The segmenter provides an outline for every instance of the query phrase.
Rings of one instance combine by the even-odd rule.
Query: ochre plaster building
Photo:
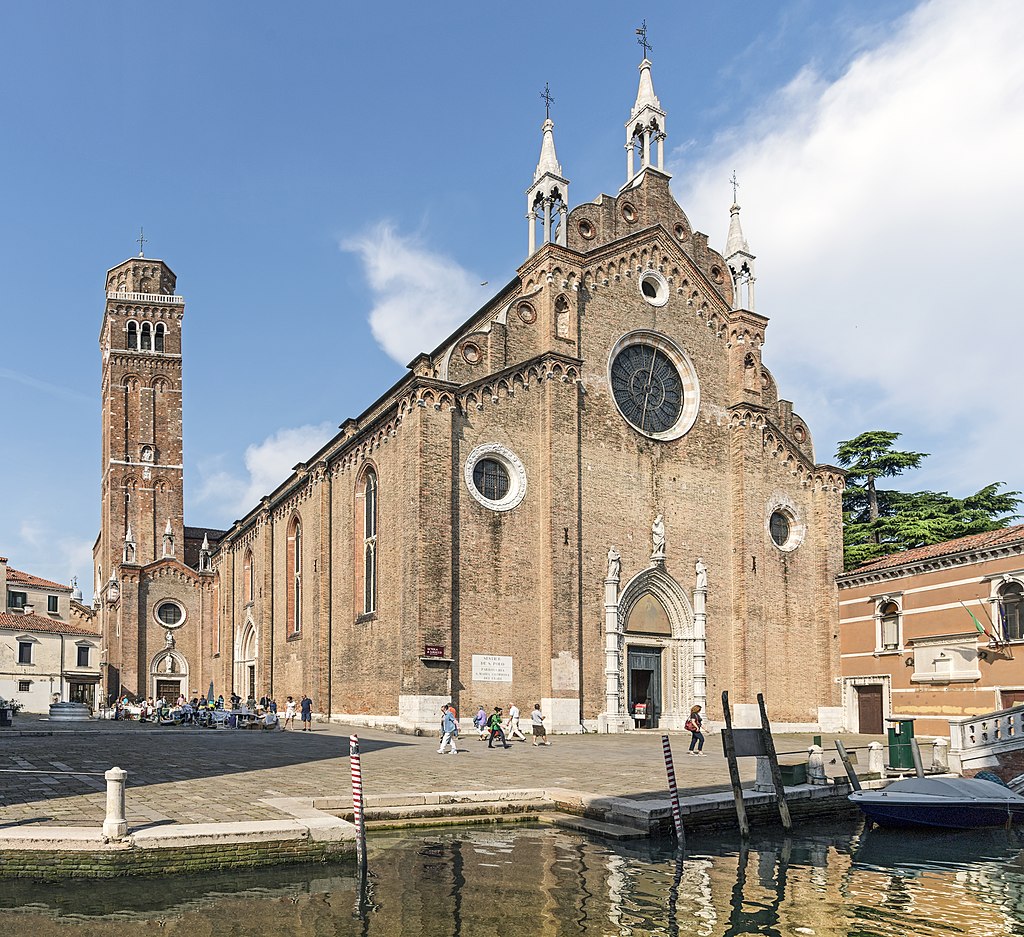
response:
[[[725,253],[712,250],[672,196],[663,162],[665,119],[646,58],[626,125],[627,175],[620,192],[568,209],[568,181],[556,157],[552,121],[543,123],[540,160],[527,194],[530,254],[509,283],[433,351],[415,358],[404,377],[226,532],[183,526],[180,332],[184,305],[167,264],[139,256],[110,270],[102,333],[104,413],[103,520],[96,551],[99,604],[109,650],[111,688],[149,695],[234,687],[243,696],[310,694],[319,713],[358,723],[434,729],[441,703],[542,705],[556,731],[616,731],[641,725],[681,728],[692,704],[701,703],[719,720],[721,691],[743,707],[765,693],[774,722],[801,726],[838,725],[838,640],[835,577],[841,568],[841,471],[815,462],[810,430],[780,393],[761,357],[768,320],[754,310],[754,263],[733,204]]]
[[[980,715],[1024,704],[1024,662],[1016,658],[1024,644],[1024,525],[969,536],[889,555],[841,575],[838,579],[845,721],[850,730],[866,733],[882,732],[884,718],[914,718],[916,734],[949,736],[949,719]]]

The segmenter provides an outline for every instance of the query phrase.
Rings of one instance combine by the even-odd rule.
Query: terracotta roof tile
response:
[[[1024,541],[1024,524],[1011,527],[970,535],[955,539],[895,553],[882,557],[848,571],[846,575],[850,575],[902,566],[947,555],[991,548],[1008,544],[1019,540]]]
[[[70,586],[58,583],[38,577],[28,573],[8,567],[7,572],[7,579],[9,583],[31,586],[38,588],[59,590],[70,593],[71,589]]]
[[[99,637],[99,633],[59,619],[46,618],[35,614],[20,614],[0,611],[0,630],[30,632],[40,632],[52,634],[81,635],[95,637]]]

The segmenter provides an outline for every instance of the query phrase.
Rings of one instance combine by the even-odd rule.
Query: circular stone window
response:
[[[638,284],[640,292],[644,299],[653,306],[658,307],[665,305],[669,299],[670,293],[669,285],[662,274],[654,270],[647,270],[639,276]]]
[[[511,450],[496,444],[486,444],[475,448],[466,461],[464,473],[465,482],[472,496],[483,506],[496,511],[507,511],[517,506],[525,497],[527,485],[526,473],[522,462]]]
[[[626,222],[631,224],[635,222],[637,218],[637,213],[635,208],[630,202],[624,202],[621,208],[621,212],[622,216]]]
[[[677,223],[674,227],[673,232],[677,240],[681,241],[685,241],[687,236],[685,227],[681,223]]]
[[[536,311],[531,303],[524,301],[519,303],[517,310],[520,319],[527,324],[531,324],[536,321],[537,316]]]
[[[470,364],[477,364],[481,359],[481,352],[479,346],[471,342],[466,342],[463,346],[462,353],[465,360]]]
[[[638,431],[651,438],[664,441],[680,438],[694,425],[699,407],[700,393],[695,369],[689,357],[667,337],[655,332],[638,330],[622,337],[613,348],[609,360],[609,382],[615,402],[623,418]]]
[[[717,266],[713,266],[711,269],[711,278],[715,283],[720,285],[724,283],[724,274],[721,268]]]
[[[581,237],[587,240],[593,239],[595,235],[595,230],[593,225],[587,220],[581,220],[578,225],[578,231]]]
[[[788,506],[775,505],[769,513],[767,519],[767,530],[775,546],[782,551],[789,552],[800,546],[803,541],[806,531],[806,526],[797,522],[795,512]]]
[[[168,629],[180,627],[184,622],[186,615],[185,608],[175,601],[166,600],[158,603],[154,611],[155,618],[161,627]]]

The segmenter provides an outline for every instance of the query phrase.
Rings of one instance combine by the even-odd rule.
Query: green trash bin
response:
[[[888,738],[888,768],[894,770],[914,770],[914,762],[911,741],[914,737],[914,718],[890,718],[886,720],[890,724],[887,730]]]

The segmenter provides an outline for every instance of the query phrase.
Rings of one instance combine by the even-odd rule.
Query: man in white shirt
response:
[[[520,725],[520,712],[516,704],[509,702],[509,715],[507,736],[509,740],[516,738],[525,741],[527,737],[521,732]]]

